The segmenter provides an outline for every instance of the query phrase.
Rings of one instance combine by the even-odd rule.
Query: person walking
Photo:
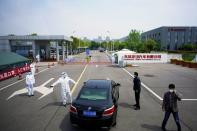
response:
[[[134,72],[134,77],[133,82],[134,86],[133,84],[133,89],[135,93],[135,98],[136,104],[133,106],[135,106],[135,110],[140,110],[140,99],[141,85],[141,81],[139,77],[138,78],[138,73],[136,72]]]
[[[162,106],[162,110],[165,111],[164,120],[163,118],[162,126],[162,130],[165,131],[166,131],[166,128],[165,128],[170,115],[172,113],[178,129],[178,131],[181,131],[181,127],[179,119],[178,111],[177,100],[180,101],[181,101],[181,94],[177,93],[177,91],[175,89],[175,85],[173,84],[169,84],[169,91],[168,91],[164,94]]]
[[[28,92],[28,96],[31,97],[29,96],[34,96],[33,84],[35,84],[35,79],[32,73],[31,72],[27,72],[29,73],[26,75],[26,85]]]
[[[70,87],[69,83],[72,82],[74,85],[76,82],[74,80],[69,77],[68,76],[66,72],[62,72],[61,75],[61,77],[52,85],[50,86],[52,87],[59,83],[61,84],[61,94],[62,100],[64,107],[67,103],[68,104],[72,103],[72,98],[71,94]]]

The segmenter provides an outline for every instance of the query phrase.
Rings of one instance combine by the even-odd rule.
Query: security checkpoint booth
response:
[[[113,59],[112,57],[113,60],[114,58],[114,64],[119,64],[117,65],[122,64],[124,55],[127,54],[132,54],[136,53],[136,52],[128,50],[129,49],[123,49],[117,52],[113,53],[112,54]]]
[[[36,56],[40,58],[41,61],[45,61],[53,59],[57,61],[62,60],[64,61],[65,59],[68,55],[69,50],[72,48],[72,39],[63,35],[28,35],[20,36],[11,35],[7,36],[0,36],[0,51],[3,52],[14,52],[18,54],[34,60],[36,60]]]

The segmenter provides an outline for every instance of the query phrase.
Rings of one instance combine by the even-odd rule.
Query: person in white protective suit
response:
[[[35,63],[34,62],[30,64],[31,72],[34,77],[35,75]]]
[[[115,62],[115,58],[114,55],[111,57],[112,64],[113,66]]]
[[[26,75],[26,85],[28,92],[28,96],[31,97],[29,96],[34,96],[33,84],[35,84],[35,79],[32,73],[31,72],[27,72],[29,73]]]
[[[38,53],[36,56],[36,62],[40,62],[40,55]]]
[[[64,107],[67,103],[68,104],[72,103],[72,98],[71,94],[70,87],[69,83],[72,82],[74,85],[76,82],[74,80],[69,77],[68,76],[66,72],[62,72],[61,77],[52,85],[51,85],[52,87],[57,84],[60,83],[61,87],[61,94],[62,100]]]

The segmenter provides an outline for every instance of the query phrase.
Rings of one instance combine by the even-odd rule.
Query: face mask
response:
[[[169,90],[171,93],[175,91],[171,89]]]

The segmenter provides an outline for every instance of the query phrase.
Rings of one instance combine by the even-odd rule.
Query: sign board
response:
[[[90,54],[90,49],[87,48],[86,51],[86,55],[89,56]]]
[[[122,59],[123,59],[124,62],[129,63],[167,63],[167,54],[161,54],[160,52],[160,54],[140,53],[137,53],[133,54],[124,54]]]
[[[1,72],[0,73],[0,81],[14,76],[18,75],[20,72],[21,74],[25,72],[30,71],[30,65],[25,65],[25,66],[12,69]]]

